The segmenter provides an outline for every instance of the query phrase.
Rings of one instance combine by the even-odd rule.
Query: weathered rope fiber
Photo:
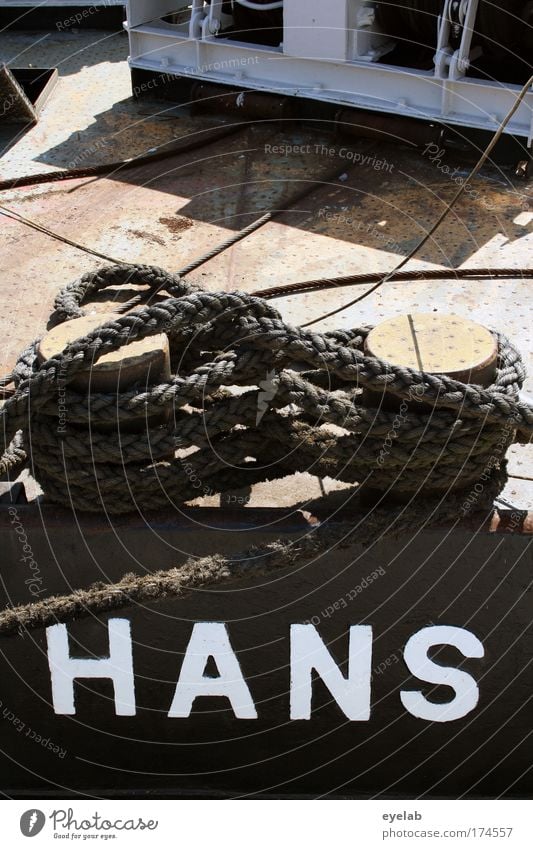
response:
[[[68,346],[63,353],[39,365],[34,344],[22,354],[13,372],[16,390],[0,411],[4,441],[4,468],[20,460],[22,448],[31,456],[33,472],[49,500],[84,511],[104,511],[115,514],[163,508],[186,502],[206,493],[214,494],[303,471],[352,483],[370,480],[375,489],[417,492],[431,478],[431,487],[443,492],[471,488],[480,480],[504,474],[506,449],[515,441],[517,431],[533,434],[533,410],[518,397],[525,375],[520,356],[507,339],[500,335],[498,372],[494,385],[484,388],[397,366],[364,355],[362,346],[370,328],[321,333],[287,325],[268,302],[244,293],[205,292],[160,269],[149,266],[107,266],[67,286],[56,299],[56,316],[62,321],[83,315],[82,304],[103,288],[140,283],[169,295],[168,299],[116,318]],[[78,372],[127,342],[166,331],[170,340],[174,378],[158,386],[138,386],[122,392],[81,394],[68,386]],[[395,396],[407,404],[404,418],[366,400],[366,390]],[[166,408],[172,411],[169,425],[149,425],[149,418]],[[141,416],[146,420],[143,433],[128,433],[127,424]],[[58,429],[58,392],[66,409],[66,427]],[[188,454],[171,459],[177,448]]]

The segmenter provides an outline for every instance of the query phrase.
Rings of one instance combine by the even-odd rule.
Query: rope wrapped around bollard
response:
[[[202,481],[202,489],[214,494],[303,471],[352,483],[370,479],[374,487],[415,492],[431,477],[432,488],[468,490],[483,473],[503,468],[505,453],[518,432],[533,434],[533,410],[518,395],[526,375],[520,355],[506,338],[498,334],[498,376],[487,389],[399,366],[365,355],[362,347],[370,328],[318,333],[287,325],[270,303],[244,293],[205,292],[158,268],[111,266],[88,274],[65,288],[56,300],[56,314],[62,321],[83,315],[82,303],[98,290],[126,283],[142,283],[171,297],[109,321],[69,346],[59,355],[39,365],[35,343],[22,354],[13,373],[16,390],[0,411],[5,442],[32,455],[32,470],[49,500],[85,511],[105,511],[116,514],[186,503],[200,494],[191,479]],[[136,340],[164,332],[169,336],[173,373],[169,382],[109,394],[73,391],[68,385],[81,370],[93,366],[102,355]],[[399,429],[397,413],[380,406],[364,406],[364,389],[409,401],[409,410]],[[147,419],[166,406],[174,412],[169,423],[150,427]],[[61,388],[67,413],[65,427],[58,428],[58,392]],[[147,423],[142,432],[129,433],[123,426],[142,416]],[[166,459],[179,448],[191,451],[186,458]],[[384,457],[383,443],[392,432],[393,438]],[[102,432],[99,425],[116,425]]]

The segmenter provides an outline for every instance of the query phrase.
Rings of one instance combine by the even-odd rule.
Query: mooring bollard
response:
[[[414,369],[436,375],[446,376],[461,382],[486,387],[492,383],[496,376],[498,353],[497,339],[486,327],[460,316],[434,313],[413,313],[397,316],[378,325],[369,333],[365,343],[365,353],[395,365]],[[403,400],[384,389],[383,393],[365,391],[365,403],[390,411],[404,411],[408,418],[409,412],[431,412],[431,405],[417,399],[416,390],[410,399]],[[410,501],[414,496],[421,493],[395,490],[394,485],[386,494],[369,484],[362,489],[363,502],[369,506],[383,500],[384,496],[396,502]],[[444,494],[429,482],[421,495]]]

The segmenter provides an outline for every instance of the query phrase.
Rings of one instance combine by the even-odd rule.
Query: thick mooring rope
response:
[[[12,633],[21,627],[36,627],[155,598],[183,594],[186,590],[286,566],[337,545],[370,543],[385,535],[457,518],[466,498],[474,511],[488,511],[506,481],[506,452],[519,433],[528,440],[533,434],[533,409],[518,396],[526,374],[519,354],[507,339],[498,333],[498,365],[495,383],[485,388],[391,364],[365,355],[363,346],[370,327],[319,333],[288,325],[266,300],[243,293],[205,292],[154,266],[116,266],[89,272],[57,296],[55,319],[63,321],[84,315],[82,305],[104,288],[140,284],[170,297],[109,321],[40,365],[35,342],[21,356],[12,374],[15,389],[0,411],[4,438],[3,471],[13,468],[27,455],[48,500],[79,510],[115,514],[169,508],[205,494],[216,494],[303,471],[351,483],[364,482],[383,494],[389,490],[414,496],[429,484],[433,494],[408,505],[380,507],[346,525],[318,527],[296,543],[279,541],[232,557],[215,556],[190,561],[182,567],[148,576],[127,576],[112,587],[101,585],[0,613],[0,633]],[[132,341],[164,332],[169,336],[174,377],[165,383],[109,393],[78,393],[69,385],[78,373],[96,363],[101,356]],[[380,400],[385,395],[398,398],[399,412],[385,409]],[[168,424],[149,424],[161,411],[171,411]],[[60,427],[59,396],[66,415]],[[139,433],[139,416],[146,423]]]
[[[62,321],[83,315],[81,304],[105,287],[141,283],[169,294],[168,299],[112,320],[67,347],[64,352],[39,366],[34,343],[20,358],[14,371],[16,390],[1,410],[6,446],[16,437],[15,447],[31,454],[33,471],[49,500],[85,511],[105,511],[116,514],[179,505],[207,492],[214,494],[303,471],[352,483],[368,480],[378,490],[418,491],[430,476],[432,488],[444,491],[473,486],[482,474],[503,468],[505,452],[515,439],[516,430],[533,432],[533,411],[518,395],[525,377],[521,357],[505,337],[499,336],[499,364],[495,383],[486,389],[395,365],[364,355],[363,344],[369,328],[319,334],[286,324],[270,303],[244,293],[204,292],[158,268],[111,266],[89,273],[63,290],[56,300],[56,314]],[[74,392],[68,385],[79,371],[96,362],[100,356],[131,341],[163,332],[169,335],[175,376],[167,383],[110,394]],[[409,408],[404,417],[365,401],[367,390],[405,400]],[[172,411],[169,425],[148,425],[149,418],[167,408]],[[66,426],[58,428],[58,391],[66,409]],[[142,433],[127,432],[127,425],[142,416],[146,424]],[[171,458],[176,449],[188,449],[187,458]],[[239,394],[226,388],[240,386]],[[109,423],[121,424],[110,432]]]

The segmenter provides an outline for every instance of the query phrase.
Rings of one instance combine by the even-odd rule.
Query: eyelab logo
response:
[[[31,809],[22,814],[20,821],[20,829],[23,835],[27,837],[33,837],[40,833],[45,824],[46,818],[43,812],[37,809]]]

